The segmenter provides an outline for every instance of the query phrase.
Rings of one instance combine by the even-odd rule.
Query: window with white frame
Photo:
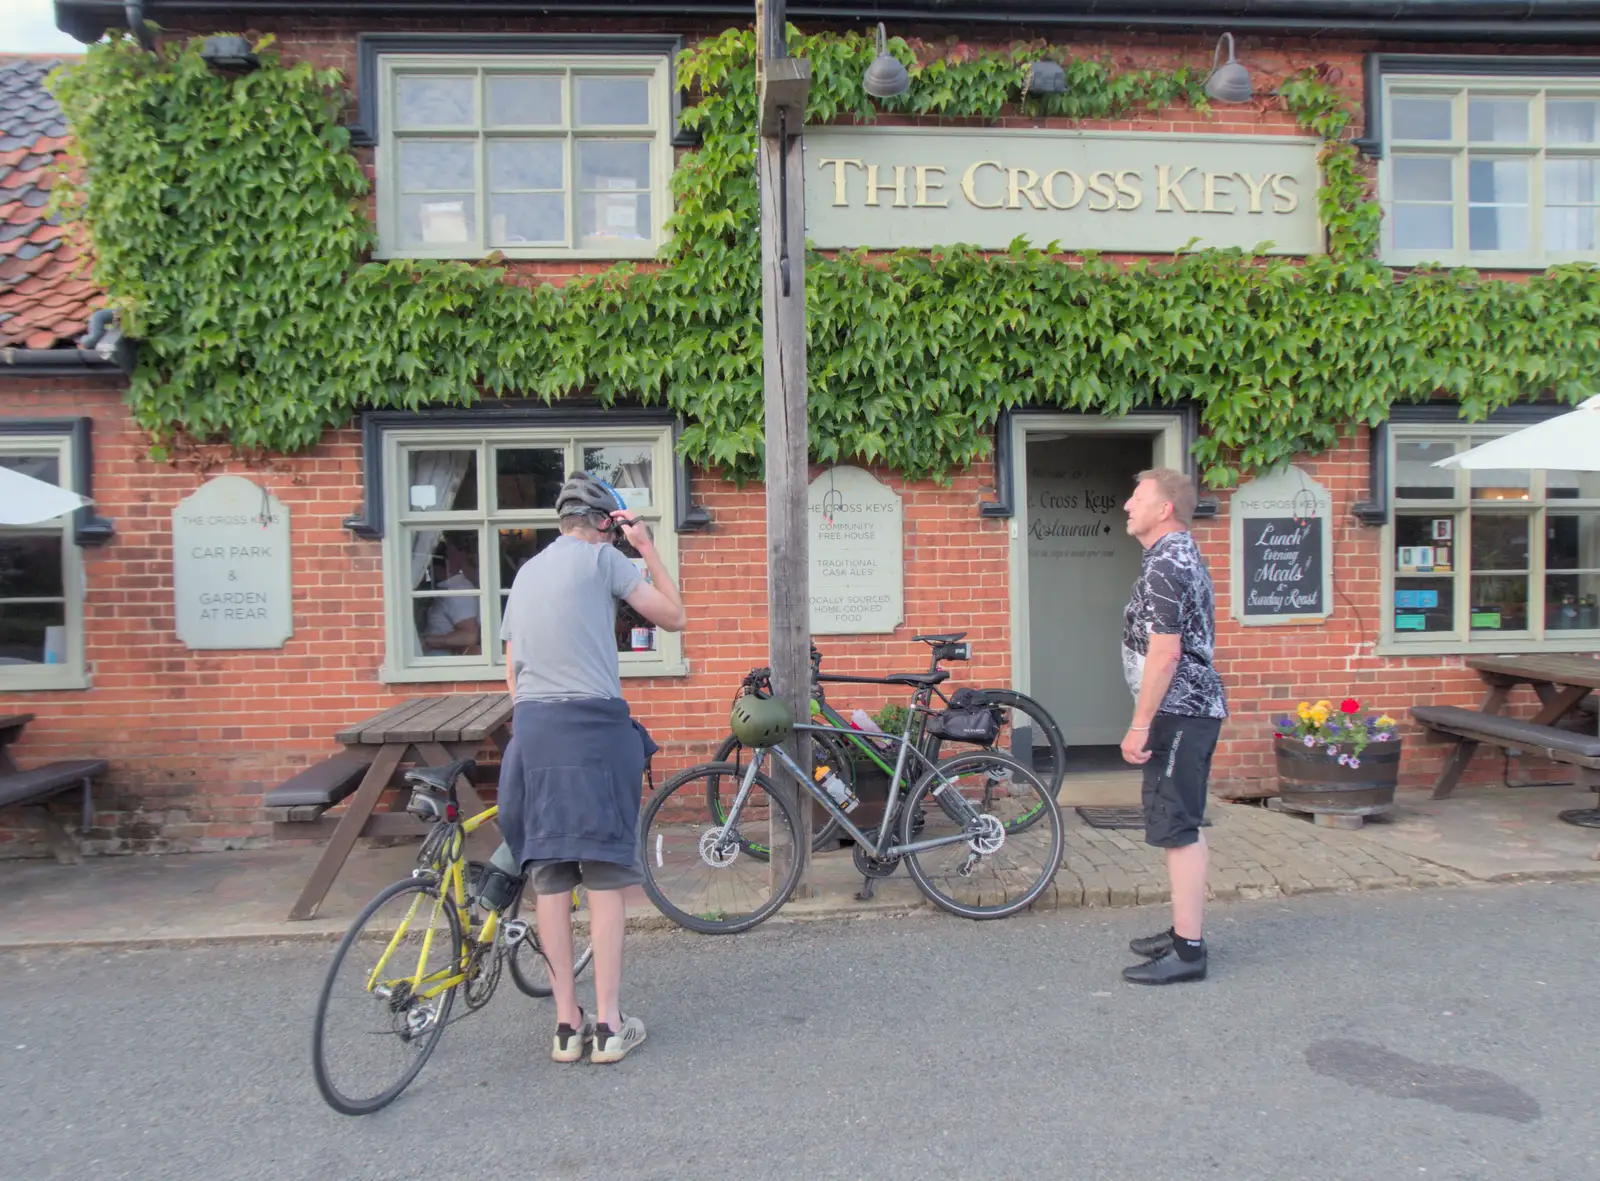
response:
[[[1475,647],[1593,647],[1600,636],[1600,473],[1556,471],[1460,471],[1433,466],[1439,460],[1508,432],[1494,429],[1395,425],[1390,428],[1391,503],[1393,508],[1386,562],[1388,601],[1386,632],[1394,646],[1453,644]]]
[[[673,514],[675,461],[670,426],[527,429],[496,426],[492,429],[389,430],[384,435],[387,631],[386,677],[391,680],[505,679],[505,666],[499,629],[512,583],[520,566],[559,537],[555,500],[567,474],[579,470],[594,472],[617,490],[635,517],[649,524],[665,564],[676,578],[677,548]],[[618,607],[616,638],[621,675],[671,675],[683,671],[679,636],[654,627],[625,603]],[[643,572],[645,563],[631,547],[622,550]]]
[[[1383,258],[1393,263],[1526,267],[1600,259],[1600,80],[1461,76],[1385,75],[1382,105],[1384,152],[1379,181],[1384,211]]]
[[[0,526],[0,691],[84,687],[83,620],[84,579],[79,550],[73,535],[73,516],[69,513],[50,521],[23,526]],[[70,487],[73,457],[70,435],[6,435],[0,427],[0,466],[42,482]]]
[[[380,138],[377,165],[380,254],[387,256],[475,259],[497,250],[512,258],[587,257],[601,259],[653,257],[661,244],[670,198],[672,116],[668,61],[664,55],[589,56],[386,54],[379,57]]]

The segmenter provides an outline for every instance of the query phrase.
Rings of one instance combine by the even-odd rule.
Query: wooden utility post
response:
[[[803,172],[801,138],[810,78],[809,64],[786,55],[786,0],[756,0],[757,83],[760,101],[758,164],[762,268],[765,424],[765,487],[767,503],[769,638],[774,693],[793,702],[797,722],[809,719],[810,690],[809,572],[807,506],[808,447]],[[813,804],[808,794],[799,793],[801,829],[797,856],[803,865],[797,895],[810,895],[810,840]],[[798,734],[792,753],[802,767],[810,768],[809,741]],[[780,872],[780,856],[773,856],[773,872]]]

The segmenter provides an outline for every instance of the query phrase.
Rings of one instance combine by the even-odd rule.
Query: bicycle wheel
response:
[[[359,915],[339,945],[319,997],[314,1025],[313,1065],[316,1084],[329,1106],[346,1115],[368,1114],[387,1106],[411,1083],[435,1049],[455,1001],[456,985],[433,993],[434,984],[455,975],[462,962],[463,938],[455,908],[442,899],[436,884],[408,879],[391,885],[377,895]]]
[[[1003,723],[994,743],[982,749],[1014,759],[1036,775],[1047,786],[1051,800],[1058,800],[1064,776],[1066,744],[1058,726],[1047,710],[1033,698],[1011,690],[999,689],[980,689],[978,704],[999,707]],[[1029,813],[1016,816],[1007,827],[1011,831],[1019,831],[1036,822],[1045,813],[1036,809]],[[939,739],[930,737],[925,749],[928,758],[936,763],[942,754],[949,755]]]
[[[902,844],[967,833],[968,839],[905,855],[910,874],[928,899],[949,912],[973,919],[1001,918],[1026,908],[1051,884],[1064,852],[1064,827],[1056,801],[1040,778],[1015,761],[985,750],[947,758],[923,777],[911,791],[902,816]],[[948,793],[957,791],[978,814],[969,820]],[[1035,818],[1019,827],[1014,822],[1029,814]],[[913,832],[918,816],[924,817],[920,830]]]
[[[707,804],[713,822],[720,825],[726,821],[724,802],[734,798],[747,766],[746,750],[735,736],[730,734],[714,755],[714,762],[731,764],[737,772],[730,782],[719,776],[707,779]],[[814,765],[828,765],[854,792],[856,779],[855,765],[835,738],[827,735],[812,734]],[[822,851],[837,843],[841,827],[836,819],[819,805],[813,805],[813,851]],[[767,853],[763,846],[751,845],[745,850],[753,856],[763,859]]]
[[[547,998],[554,994],[549,975],[549,965],[535,928],[530,928],[529,935],[517,943],[510,953],[510,971],[516,987],[527,996],[538,998]],[[592,943],[579,938],[574,933],[574,978],[579,977],[592,961],[593,955]],[[507,919],[514,918],[521,903],[520,896],[507,915]],[[571,906],[578,909],[575,897]]]
[[[707,823],[704,807],[710,776],[731,780],[736,772],[730,764],[713,763],[693,767],[669,781],[647,802],[640,821],[646,892],[660,911],[683,927],[702,933],[734,933],[754,927],[779,909],[793,892],[802,866],[797,856],[799,825],[792,802],[779,792],[764,774],[758,774],[738,814],[723,824]],[[771,851],[764,857],[752,856],[747,850],[752,843]]]

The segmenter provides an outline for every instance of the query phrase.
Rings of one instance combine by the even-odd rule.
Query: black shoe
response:
[[[1133,939],[1129,945],[1131,951],[1135,954],[1149,958],[1159,957],[1169,951],[1173,945],[1173,932],[1171,928],[1155,935]]]
[[[1170,950],[1145,963],[1123,969],[1123,976],[1126,981],[1137,984],[1158,985],[1205,979],[1207,972],[1207,956],[1204,950],[1196,961],[1185,961],[1179,958],[1175,951]]]

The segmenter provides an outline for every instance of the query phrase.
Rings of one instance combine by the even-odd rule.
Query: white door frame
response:
[[[1140,413],[1114,417],[1093,413],[1042,412],[1014,412],[1010,417],[1011,504],[1009,581],[1012,684],[1018,693],[1031,693],[1031,665],[1028,545],[1026,531],[1028,496],[1027,473],[1027,443],[1030,436],[1045,434],[1109,434],[1150,436],[1152,443],[1152,466],[1191,470],[1186,447],[1185,414],[1176,410],[1170,413]]]

